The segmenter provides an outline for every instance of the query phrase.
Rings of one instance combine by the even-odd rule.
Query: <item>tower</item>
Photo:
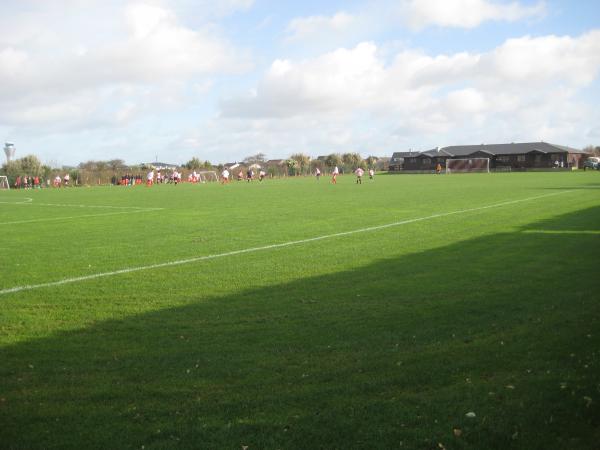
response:
[[[11,161],[15,154],[16,150],[16,149],[13,143],[10,143],[6,142],[4,147],[4,151],[7,159],[7,163]]]

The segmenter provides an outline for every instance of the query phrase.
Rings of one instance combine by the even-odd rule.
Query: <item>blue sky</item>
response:
[[[0,3],[0,121],[0,139],[15,143],[18,157],[33,153],[52,165],[73,164],[89,160],[123,158],[130,164],[158,160],[180,164],[195,156],[216,163],[234,161],[262,151],[270,158],[282,158],[299,151],[312,155],[354,151],[383,156],[410,148],[419,150],[448,145],[541,140],[571,146],[600,145],[600,4],[596,1],[523,0],[519,1],[481,0],[312,1],[296,2],[249,0],[143,0],[139,1],[93,0],[24,0]]]

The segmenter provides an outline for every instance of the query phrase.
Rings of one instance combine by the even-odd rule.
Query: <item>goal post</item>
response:
[[[446,159],[446,174],[457,173],[490,173],[490,158],[465,158],[463,159]]]
[[[10,189],[9,181],[8,180],[7,176],[0,176],[0,189]]]
[[[217,173],[214,171],[199,171],[198,174],[201,182],[213,181],[218,182],[219,180]]]

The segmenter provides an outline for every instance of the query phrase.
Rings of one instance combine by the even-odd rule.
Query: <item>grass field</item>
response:
[[[600,449],[600,174],[588,173],[522,173],[437,176],[381,176],[358,187],[350,176],[341,177],[337,185],[305,178],[246,183],[141,187],[105,187],[32,191],[0,191],[0,449],[83,448],[347,449],[354,448],[461,449]]]

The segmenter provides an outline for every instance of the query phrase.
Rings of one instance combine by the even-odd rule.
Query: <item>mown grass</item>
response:
[[[301,239],[521,199],[556,194],[519,203],[440,217],[385,229],[193,263],[2,295],[0,310],[0,448],[370,448],[449,449],[595,449],[600,441],[600,314],[598,270],[600,247],[600,180],[594,172],[447,176],[384,176],[358,187],[350,177],[342,177],[337,187],[310,179],[278,180],[252,184],[79,189],[0,193],[0,202],[32,197],[32,205],[0,204],[2,222],[22,222],[3,227],[0,289]],[[43,203],[148,207],[164,210],[89,217],[90,208],[39,205]],[[23,222],[69,216],[63,220]]]

